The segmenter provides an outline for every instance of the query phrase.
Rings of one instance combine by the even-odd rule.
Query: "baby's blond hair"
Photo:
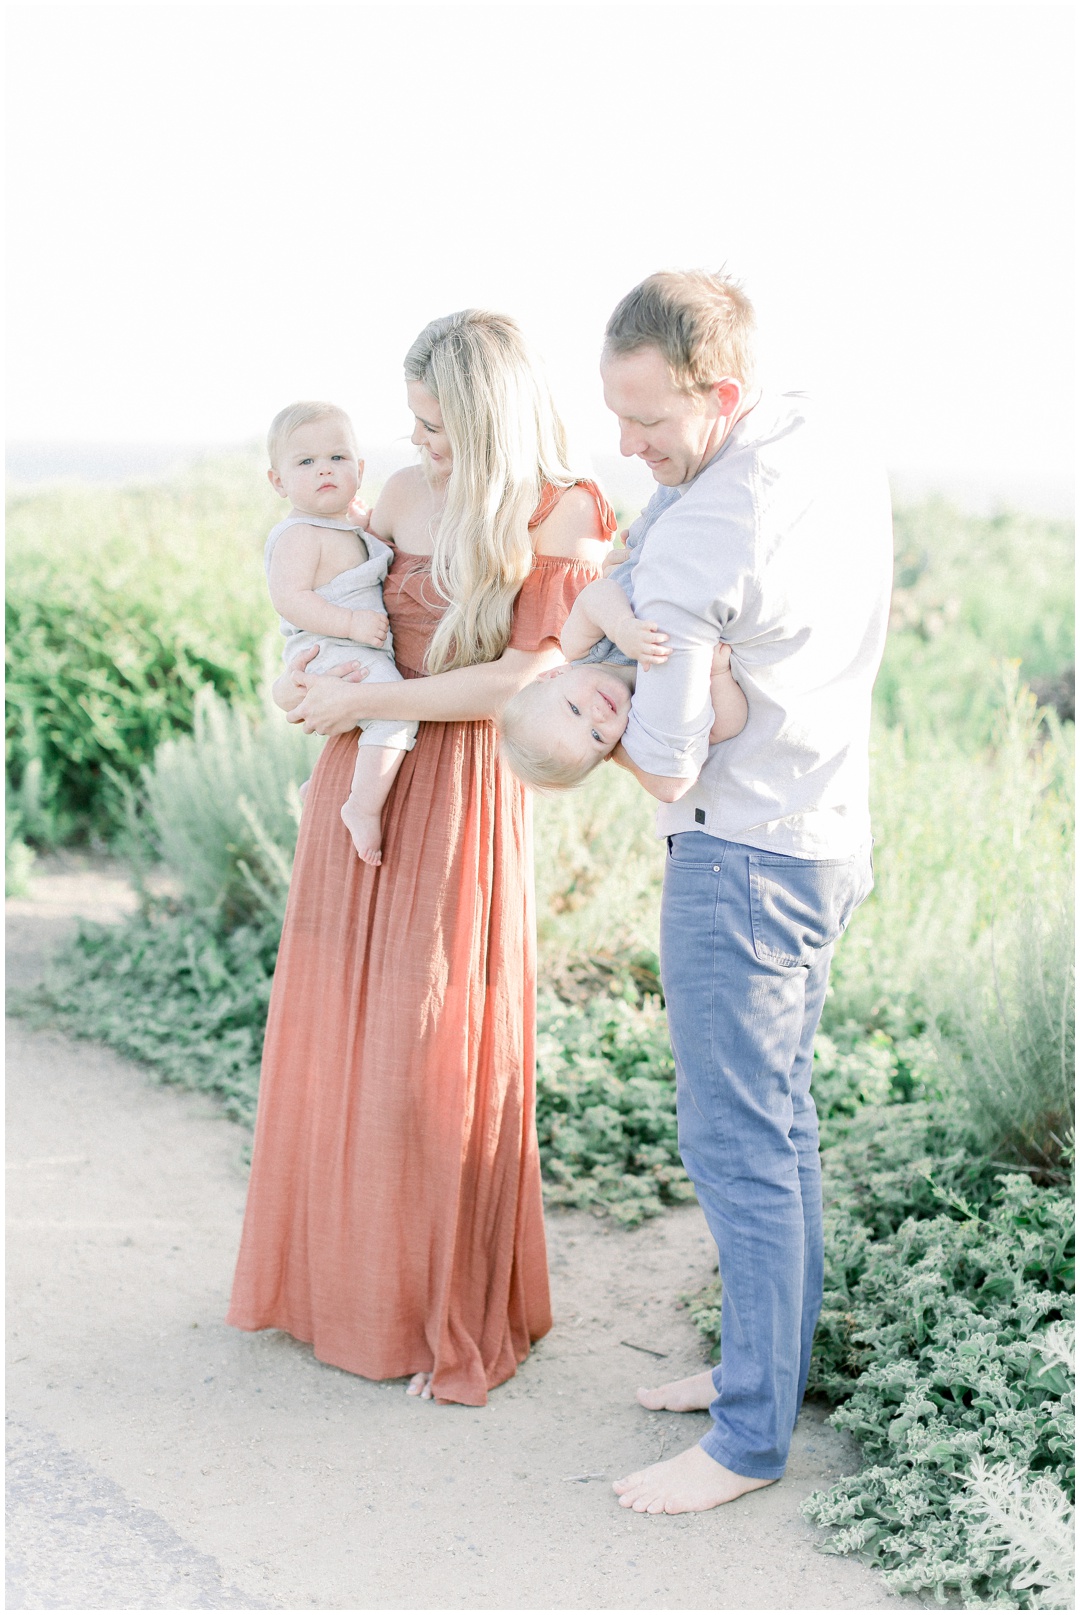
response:
[[[275,416],[270,426],[267,439],[267,449],[272,469],[278,469],[278,462],[291,436],[299,427],[324,419],[337,419],[347,432],[351,447],[356,451],[356,436],[350,419],[346,412],[337,405],[323,401],[298,401],[285,408]]]
[[[581,785],[601,759],[600,754],[573,759],[557,755],[538,735],[542,730],[542,712],[537,710],[536,696],[543,694],[542,684],[535,680],[522,688],[506,705],[498,722],[501,757],[520,781],[538,792],[570,789]]]

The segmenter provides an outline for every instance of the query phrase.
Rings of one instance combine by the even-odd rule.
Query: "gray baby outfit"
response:
[[[607,578],[619,584],[632,607],[633,601],[632,574],[646,535],[654,520],[653,505],[657,502],[655,498],[646,512],[637,518],[628,531],[626,541],[626,559],[606,574]],[[609,638],[604,637],[591,647],[588,653],[577,661],[584,664],[603,663],[634,667],[638,665],[636,659],[627,656]]]
[[[284,532],[298,524],[355,532],[367,549],[368,559],[338,575],[314,591],[329,602],[353,610],[384,611],[381,585],[393,558],[393,551],[374,535],[357,528],[347,521],[293,513],[273,528],[265,542],[264,563],[268,576],[273,549]],[[359,644],[353,640],[301,630],[281,617],[281,633],[287,637],[282,660],[291,667],[299,655],[313,646],[319,646],[319,654],[304,671],[320,675],[353,660],[368,670],[367,683],[390,683],[402,680],[392,657],[392,641],[389,631],[383,649]],[[358,743],[410,751],[415,743],[418,723],[385,719],[361,721],[357,726],[362,732]]]

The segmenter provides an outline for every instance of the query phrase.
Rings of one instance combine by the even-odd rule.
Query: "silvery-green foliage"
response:
[[[1046,1475],[1033,1476],[1012,1461],[990,1464],[980,1455],[973,1460],[962,1497],[955,1504],[954,1513],[968,1524],[971,1559],[977,1558],[1008,1578],[1007,1593],[1028,1596],[1032,1608],[1072,1609],[1076,1607],[1074,1548],[1075,1541],[1074,1504],[1056,1482]]]
[[[227,927],[270,913],[282,917],[300,814],[298,786],[310,773],[322,744],[271,709],[260,716],[228,705],[206,688],[196,702],[193,734],[161,744],[144,777],[145,815],[153,843],[162,862],[180,886],[184,899],[196,909],[218,911]]]
[[[893,1591],[959,1596],[968,1607],[1048,1607],[1062,1581],[1062,1556],[1050,1545],[1035,1553],[1032,1533],[1019,1525],[1056,1496],[1071,1503],[1074,1483],[1074,1380],[1067,1361],[1074,1305],[1074,1241],[1071,1196],[1017,1175],[1002,1177],[994,1201],[977,1212],[956,1189],[942,1195],[951,1208],[937,1216],[905,1220],[887,1240],[863,1239],[845,1320],[851,1346],[849,1394],[832,1419],[860,1442],[867,1465],[804,1505],[811,1519],[831,1532],[827,1545],[834,1552],[855,1552],[883,1570]],[[1011,1517],[1015,1528],[1009,1537],[980,1484],[1005,1465],[1039,1487]],[[844,1394],[834,1376],[832,1394]]]
[[[1001,940],[991,934],[987,959],[958,965],[958,982],[951,985],[941,1017],[940,1053],[955,1078],[955,1088],[967,1104],[976,1143],[989,1154],[1041,1167],[1053,1166],[1067,1146],[1073,1132],[1075,1079],[1074,918],[1071,894],[1054,894],[1041,903],[1034,897],[1023,905]]]

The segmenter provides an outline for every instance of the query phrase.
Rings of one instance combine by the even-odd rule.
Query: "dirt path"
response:
[[[11,1609],[725,1609],[828,1610],[920,1607],[885,1595],[877,1576],[854,1562],[819,1555],[798,1503],[855,1462],[854,1449],[825,1426],[819,1409],[804,1411],[785,1482],[710,1515],[655,1518],[627,1515],[609,1490],[612,1477],[691,1443],[705,1426],[704,1416],[650,1415],[631,1401],[638,1382],[699,1367],[699,1339],[676,1300],[711,1276],[711,1246],[697,1208],[683,1209],[629,1233],[576,1212],[549,1219],[556,1329],[482,1411],[407,1400],[400,1384],[373,1384],[316,1363],[309,1349],[280,1334],[244,1335],[222,1325],[244,1201],[243,1134],[201,1096],[150,1085],[143,1071],[100,1047],[8,1022],[9,1296],[9,1603]],[[26,985],[79,913],[116,920],[132,903],[120,873],[103,862],[69,860],[40,871],[28,898],[9,902],[9,980]]]

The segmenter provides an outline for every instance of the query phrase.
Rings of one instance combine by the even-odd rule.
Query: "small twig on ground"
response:
[[[646,1354],[658,1359],[665,1359],[669,1355],[665,1352],[661,1352],[651,1348],[641,1346],[622,1339],[619,1344],[630,1349]]]
[[[561,1481],[574,1482],[587,1482],[593,1479],[606,1479],[605,1472],[590,1472],[574,1475],[560,1477]]]

